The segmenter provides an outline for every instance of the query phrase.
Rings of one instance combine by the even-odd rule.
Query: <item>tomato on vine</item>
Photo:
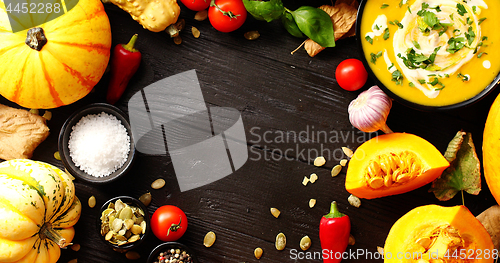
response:
[[[212,0],[212,3],[208,11],[208,17],[210,22],[215,29],[222,32],[230,32],[235,30],[239,28],[243,25],[245,21],[247,16],[247,12],[242,0]]]
[[[210,6],[211,0],[181,0],[182,3],[189,9],[195,11],[199,11],[207,9]]]
[[[187,218],[184,212],[179,208],[175,206],[171,205],[165,205],[158,208],[154,213],[151,218],[151,228],[155,236],[159,239],[163,241],[175,241],[182,237],[187,229],[188,225]]]

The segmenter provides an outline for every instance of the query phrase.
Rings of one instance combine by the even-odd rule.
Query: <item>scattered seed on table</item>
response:
[[[285,249],[286,245],[286,237],[283,233],[279,233],[276,237],[275,246],[277,250],[281,251],[281,250]]]
[[[39,110],[37,109],[30,109],[29,112],[36,115],[39,115]]]
[[[276,218],[278,218],[280,214],[280,211],[276,208],[270,208],[270,211],[272,215]]]
[[[148,192],[144,194],[139,197],[139,201],[140,201],[146,206],[147,206],[151,203],[152,197],[150,193]]]
[[[70,263],[77,263],[77,259],[75,259],[77,258],[73,259],[67,262]]]
[[[342,149],[345,155],[350,158],[353,156],[353,151],[350,149],[346,147],[342,147]]]
[[[350,234],[348,244],[352,246],[353,245],[355,245],[355,238],[351,235]]]
[[[207,9],[200,11],[195,14],[194,19],[198,21],[202,21],[206,19],[207,19],[208,15],[208,11],[206,10]]]
[[[76,244],[76,243],[72,245],[71,244],[71,249],[74,251],[79,251],[81,247],[80,244]]]
[[[305,187],[307,184],[310,180],[311,179],[307,178],[307,176],[304,176],[304,178],[302,183]]]
[[[175,38],[173,39],[175,44],[178,45],[180,45],[182,42],[182,38],[179,36],[175,36],[177,37],[173,37]]]
[[[96,203],[96,199],[95,196],[91,196],[88,201],[88,204],[90,208],[91,208],[95,207]]]
[[[310,248],[311,244],[311,240],[307,235],[303,237],[300,241],[300,248],[304,251]]]
[[[164,187],[165,183],[165,180],[160,178],[160,179],[155,180],[151,185],[152,188],[155,189],[159,189],[163,187]]]
[[[61,152],[57,151],[54,153],[54,157],[55,159],[60,161],[61,159],[60,153]]]
[[[361,205],[361,201],[358,197],[351,194],[348,198],[348,202],[353,206],[359,208]]]
[[[257,31],[249,31],[245,33],[244,34],[245,39],[250,40],[254,40],[260,37],[260,33]]]
[[[262,257],[263,253],[263,249],[259,247],[257,247],[254,251],[254,255],[256,259],[260,259]]]
[[[211,247],[214,243],[216,239],[216,236],[214,232],[212,231],[211,231],[207,233],[204,238],[204,246],[207,247]]]
[[[312,208],[314,207],[316,203],[316,199],[310,199],[309,202],[309,207]]]
[[[195,27],[193,25],[192,29],[192,33],[195,38],[199,38],[201,34],[199,30]]]
[[[347,159],[343,159],[340,161],[340,165],[343,166],[345,166],[347,164],[348,160]]]
[[[314,183],[318,178],[317,174],[314,173],[310,175],[309,181],[312,183]]]
[[[341,171],[342,170],[342,166],[341,165],[337,165],[333,167],[331,171],[331,176],[334,177],[338,175]]]
[[[318,156],[320,157],[315,158],[314,163],[314,165],[318,167],[322,166],[326,163],[326,159],[322,156]]]
[[[377,252],[382,255],[384,255],[384,248],[383,247],[377,246]]]
[[[48,121],[50,121],[52,117],[52,112],[46,110],[43,115],[42,117],[46,119]]]
[[[138,252],[134,251],[128,251],[125,255],[127,259],[132,260],[136,260],[140,258],[140,254]]]

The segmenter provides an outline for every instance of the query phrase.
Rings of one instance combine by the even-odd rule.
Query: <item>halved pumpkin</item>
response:
[[[470,262],[485,263],[493,262],[494,258],[498,257],[498,251],[494,251],[494,247],[490,236],[483,226],[465,206],[444,207],[436,205],[427,205],[418,207],[410,211],[398,220],[392,227],[385,242],[384,253],[384,262],[388,263],[393,262],[440,262],[444,263],[455,262]]]
[[[413,190],[429,183],[436,179],[449,166],[448,162],[434,146],[422,138],[415,135],[404,133],[393,133],[378,136],[364,143],[356,150],[349,163],[345,182],[346,190],[357,197],[369,199],[399,194]]]

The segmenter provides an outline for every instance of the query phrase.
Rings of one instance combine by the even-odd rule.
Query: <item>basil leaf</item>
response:
[[[285,13],[285,9],[281,0],[260,1],[256,0],[243,0],[243,3],[246,9],[252,16],[258,20],[264,20],[270,22],[281,17]]]
[[[290,13],[285,13],[285,14],[281,19],[283,25],[288,32],[293,36],[301,38],[305,37],[304,35],[298,27],[293,17]]]
[[[309,6],[303,6],[292,12],[291,13],[297,25],[301,32],[311,39],[316,42],[323,47],[335,47],[335,40],[334,35],[333,24],[331,19],[329,15],[324,11],[320,9]]]

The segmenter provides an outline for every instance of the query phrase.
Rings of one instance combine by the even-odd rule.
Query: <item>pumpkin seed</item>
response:
[[[382,247],[377,246],[377,252],[382,255],[384,255],[384,248]]]
[[[136,234],[137,235],[132,235],[129,239],[128,237],[128,242],[131,243],[138,241],[140,239],[140,235]]]
[[[275,246],[277,250],[281,251],[281,250],[285,249],[286,245],[286,237],[283,233],[279,233],[276,237]]]
[[[134,221],[131,219],[127,219],[124,221],[124,225],[127,230],[131,230],[132,226],[134,225]]]
[[[140,258],[140,254],[138,252],[134,251],[128,251],[125,255],[128,260],[136,260]]]
[[[351,158],[353,155],[353,151],[350,149],[346,147],[342,147],[342,150],[347,157]]]
[[[60,153],[61,152],[57,151],[54,153],[54,157],[55,159],[60,161],[61,159]]]
[[[198,21],[202,21],[206,19],[207,19],[208,15],[208,11],[206,10],[207,9],[200,11],[195,14],[194,19]]]
[[[356,196],[351,194],[348,198],[348,200],[349,204],[350,204],[355,207],[358,208],[361,206],[361,200]]]
[[[311,244],[311,240],[307,235],[303,237],[300,241],[300,248],[304,251],[310,248]]]
[[[322,166],[326,163],[326,159],[322,156],[318,156],[320,157],[315,158],[314,163],[314,165],[318,167]]]
[[[160,178],[160,179],[155,180],[151,185],[152,188],[155,189],[159,189],[163,187],[164,187],[165,183],[165,180]]]
[[[257,247],[254,251],[254,255],[256,259],[260,259],[262,257],[263,253],[263,249],[259,247]]]
[[[79,251],[81,247],[80,244],[74,244],[70,246],[72,247],[71,248],[72,250],[77,252],[78,251]]]
[[[199,30],[195,27],[193,25],[192,29],[192,33],[195,38],[199,38],[201,34]]]
[[[347,159],[343,159],[340,161],[340,165],[344,167],[344,165],[345,167],[348,161]]]
[[[390,176],[386,176],[382,179],[384,179],[384,184],[387,188],[388,187],[392,186],[393,180],[392,182],[392,177]]]
[[[136,224],[134,224],[131,228],[131,230],[130,228],[132,234],[137,235],[142,233],[142,231],[143,231],[141,226]]]
[[[39,110],[37,109],[30,109],[29,112],[36,115],[39,115]]]
[[[175,36],[177,37],[173,37],[175,38],[173,39],[175,44],[178,45],[180,45],[182,42],[182,38],[179,36]]]
[[[302,182],[302,183],[305,187],[307,184],[310,180],[311,179],[307,178],[307,176],[305,176]]]
[[[270,208],[270,211],[272,215],[276,218],[278,218],[280,214],[280,211],[276,208]]]
[[[431,239],[428,237],[421,237],[423,238],[419,238],[416,242],[417,243],[423,247],[423,248],[427,250],[429,247],[431,243]]]
[[[309,207],[312,208],[314,207],[316,203],[316,199],[310,199],[309,202]]]
[[[260,37],[260,33],[257,31],[249,31],[245,33],[244,34],[245,39],[250,40],[254,40],[259,38]]]
[[[374,189],[377,189],[383,186],[384,184],[384,179],[381,177],[377,177],[379,176],[371,178],[370,179],[368,182],[369,186]]]
[[[52,112],[46,110],[43,115],[42,117],[49,121],[51,120],[52,116]]]
[[[342,170],[342,166],[340,165],[336,165],[332,168],[331,172],[331,176],[334,177],[338,175],[341,171]]]
[[[106,241],[110,241],[113,237],[115,234],[114,232],[110,231],[106,233],[105,238]]]
[[[95,196],[91,196],[88,201],[88,204],[90,208],[94,208],[96,204],[96,200]]]
[[[77,259],[73,259],[69,261],[67,262],[69,263],[77,263]]]
[[[119,199],[115,202],[108,205],[108,208],[101,213],[101,235],[105,237],[106,240],[113,244],[120,246],[126,244],[135,242],[141,238],[141,234],[144,234],[146,230],[146,222],[143,217],[144,213],[140,208],[126,204]]]
[[[140,201],[146,206],[147,206],[151,203],[152,199],[152,197],[150,193],[148,192],[144,194],[139,197],[139,201]]]
[[[207,233],[204,238],[204,242],[203,242],[205,247],[211,247],[214,243],[216,239],[216,236],[214,232],[212,231],[211,231]]]
[[[351,235],[349,236],[348,245],[355,245],[355,238]]]
[[[312,183],[314,183],[318,178],[318,176],[314,173],[310,175],[310,177],[309,181]]]

